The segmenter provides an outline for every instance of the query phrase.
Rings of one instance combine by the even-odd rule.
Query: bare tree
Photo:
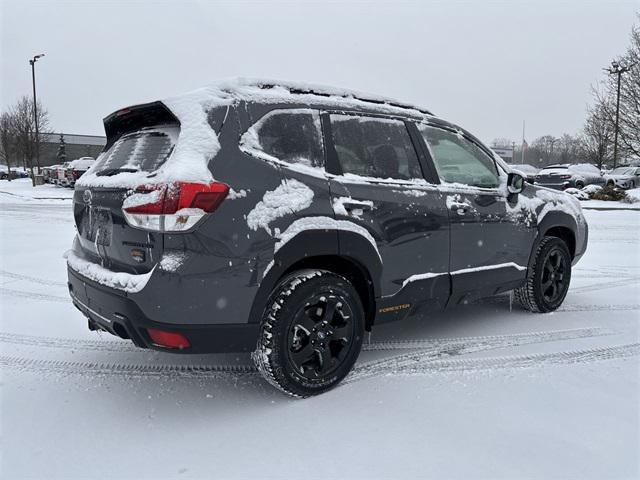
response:
[[[35,187],[35,178],[33,168],[36,150],[35,126],[33,112],[33,102],[28,96],[23,96],[10,110],[10,114],[13,121],[13,126],[15,138],[17,155],[23,159],[23,163],[30,168],[33,181]],[[41,143],[43,140],[43,134],[49,131],[49,122],[47,110],[38,101],[38,123]]]
[[[13,153],[15,136],[14,138],[12,116],[7,112],[3,112],[0,116],[0,160],[7,165],[8,175],[7,179],[11,181],[11,157]]]
[[[631,37],[631,43],[625,54],[615,60],[621,65],[631,66],[630,70],[620,77],[620,105],[619,118],[618,145],[620,153],[624,156],[634,155],[640,157],[640,25],[635,25],[632,30]],[[594,95],[597,108],[611,126],[612,131],[615,127],[615,118],[616,114],[615,99],[617,88],[617,75],[608,75],[602,83],[602,87],[594,90]]]
[[[604,164],[610,160],[613,147],[614,129],[614,125],[609,117],[609,112],[611,109],[611,99],[600,100],[589,109],[588,116],[584,127],[583,146],[586,157],[589,162],[596,164],[601,170]]]

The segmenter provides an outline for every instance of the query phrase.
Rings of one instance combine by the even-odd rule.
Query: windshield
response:
[[[141,171],[152,172],[158,169],[169,157],[175,144],[178,132],[178,127],[156,127],[158,128],[145,129],[122,136],[107,150],[102,153],[96,162],[93,172],[100,176],[111,175],[123,172],[136,172]]]
[[[632,175],[633,173],[633,169],[628,167],[618,167],[611,172],[611,174],[616,175]]]

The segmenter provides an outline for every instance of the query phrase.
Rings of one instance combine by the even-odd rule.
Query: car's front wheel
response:
[[[559,238],[550,236],[544,238],[540,243],[537,248],[533,265],[529,270],[525,285],[514,291],[516,300],[525,308],[531,311],[544,313],[556,310],[561,305],[565,298],[569,288],[571,276],[571,266],[572,258],[565,242]]]
[[[259,371],[271,384],[287,394],[298,397],[307,397],[327,391],[336,385],[350,372],[361,350],[365,323],[363,306],[356,290],[348,280],[341,276],[325,270],[301,270],[284,278],[272,293],[262,319],[260,333],[256,350],[253,354],[253,359]]]

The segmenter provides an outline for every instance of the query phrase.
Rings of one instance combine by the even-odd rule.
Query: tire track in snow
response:
[[[615,334],[611,330],[598,327],[515,334],[488,336],[477,336],[454,338],[413,340],[382,341],[369,343],[362,346],[363,351],[375,351],[429,349],[444,351],[448,351],[454,346],[460,346],[464,347],[476,345],[487,346],[491,348],[499,348],[503,346],[516,346],[520,344],[583,338]],[[11,344],[70,350],[82,350],[106,352],[147,352],[151,351],[136,347],[128,341],[98,340],[35,336],[0,332],[0,342]]]
[[[413,375],[438,374],[452,372],[464,372],[486,370],[533,368],[551,365],[586,363],[631,357],[640,355],[640,343],[562,352],[484,358],[464,359],[423,359],[417,358],[412,362],[405,360],[400,362],[371,366],[364,365],[355,368],[353,372],[342,384],[348,384],[374,377],[384,375]]]
[[[549,365],[585,363],[625,358],[640,355],[640,343],[608,347],[540,354],[471,359],[431,360],[427,361],[381,366],[374,368],[356,367],[353,373],[342,383],[345,385],[376,376],[391,375],[438,374],[452,372],[543,367]],[[119,364],[92,362],[59,361],[36,359],[29,359],[11,356],[0,356],[0,367],[11,368],[46,373],[104,375],[113,375],[151,377],[214,377],[227,374],[238,376],[247,375],[260,377],[254,365],[153,365]]]
[[[581,329],[496,336],[470,337],[458,339],[446,339],[430,341],[384,342],[366,345],[368,350],[380,350],[402,348],[419,349],[426,345],[430,348],[423,352],[401,355],[378,361],[356,366],[354,371],[361,372],[365,370],[376,371],[386,365],[398,365],[403,361],[417,358],[427,358],[434,359],[498,348],[529,344],[613,334],[613,332],[600,328],[585,328]],[[197,376],[226,373],[239,374],[253,374],[258,373],[253,364],[213,365],[138,364],[110,362],[89,362],[24,358],[23,357],[0,355],[0,363],[3,367],[47,372],[105,374],[139,376]],[[32,340],[37,342],[38,337],[22,336],[10,334],[2,334],[1,340]],[[49,341],[38,346],[62,346],[67,339],[39,338]],[[94,344],[100,342],[79,340],[74,343]],[[55,343],[61,339],[63,343]],[[104,342],[115,344],[119,342]]]
[[[574,287],[569,289],[569,293],[583,293],[587,292],[607,289],[616,287],[623,286],[640,283],[640,277],[634,276],[607,282],[603,282],[598,284],[589,285],[578,287]]]
[[[155,365],[133,364],[123,364],[103,362],[87,362],[23,358],[14,356],[1,356],[0,357],[0,367],[13,368],[20,370],[27,370],[50,373],[54,372],[66,374],[117,375],[150,377],[163,376],[197,376],[221,374],[235,374],[240,375],[245,374],[258,375],[257,371],[253,365],[185,365],[159,364]]]
[[[39,300],[55,302],[66,303],[70,302],[72,300],[68,297],[65,297],[34,292],[30,292],[21,290],[12,289],[4,287],[0,287],[0,296],[7,296],[25,298],[35,300]]]
[[[57,286],[66,287],[66,282],[52,280],[20,274],[7,271],[3,270],[0,270],[0,276],[2,276],[18,280],[22,280],[38,284],[50,286]]]
[[[524,345],[577,339],[582,338],[589,338],[614,334],[616,332],[598,327],[590,328],[531,333],[488,337],[476,337],[473,342],[466,339],[454,339],[446,341],[437,348],[425,348],[415,351],[368,362],[358,365],[354,368],[354,372],[360,372],[360,376],[365,375],[367,371],[371,371],[374,376],[378,370],[392,369],[400,365],[420,363],[427,361],[432,361],[451,356],[457,356],[501,348],[515,347]]]

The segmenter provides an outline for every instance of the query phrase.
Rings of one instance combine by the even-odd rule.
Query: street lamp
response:
[[[616,168],[617,158],[618,132],[619,126],[619,114],[620,96],[621,78],[622,74],[630,71],[630,70],[635,64],[628,65],[624,66],[620,64],[615,60],[611,62],[611,67],[604,69],[611,75],[617,75],[617,87],[616,110],[615,126],[614,137],[614,149],[613,168]]]
[[[37,111],[36,82],[35,84],[35,64],[39,58],[43,57],[46,55],[43,53],[34,56],[29,62],[31,66],[32,72],[33,99],[33,108],[35,128],[36,148],[36,164],[38,168],[38,173],[40,173],[39,152],[39,129]],[[35,185],[35,177],[33,180]]]

